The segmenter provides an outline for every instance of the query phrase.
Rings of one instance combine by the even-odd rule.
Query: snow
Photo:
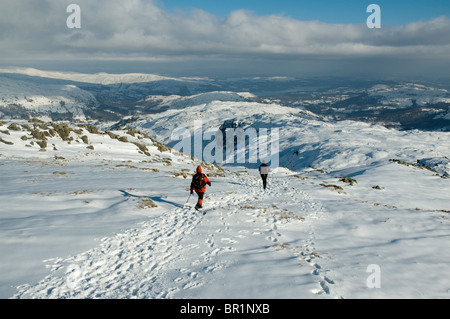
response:
[[[128,140],[124,143],[106,134],[91,134],[86,127],[70,133],[72,140],[64,141],[58,136],[48,137],[46,151],[41,150],[27,129],[25,120],[1,121],[0,129],[0,146],[0,168],[2,175],[0,190],[0,255],[0,297],[5,298],[266,298],[308,299],[348,298],[449,298],[450,280],[448,276],[450,233],[449,178],[415,164],[417,159],[431,159],[423,163],[445,167],[450,148],[449,132],[402,132],[350,121],[327,123],[296,109],[251,102],[226,102],[214,101],[180,110],[171,110],[140,119],[135,127],[166,143],[170,130],[178,126],[192,127],[192,120],[201,113],[205,118],[204,126],[218,127],[227,119],[237,118],[254,127],[285,127],[290,129],[280,131],[280,150],[284,167],[273,168],[268,180],[268,190],[264,191],[257,170],[239,166],[226,166],[225,170],[167,150],[141,133],[132,136],[125,130],[111,132]],[[195,196],[191,197],[187,208],[183,208],[189,194],[190,176],[200,163],[213,184],[207,188],[203,212],[194,211]],[[367,283],[372,273],[367,271],[370,265],[379,265],[380,288],[370,288]],[[144,144],[149,151],[146,155],[132,142]],[[8,129],[13,122],[21,126],[19,130]],[[344,181],[343,176],[354,179],[353,186]]]
[[[84,112],[90,107],[99,105],[93,94],[79,88],[73,85],[41,84],[40,83],[8,79],[0,76],[0,108],[7,108],[14,105],[36,113],[68,113],[73,114],[74,118],[81,120],[85,119]]]
[[[207,103],[179,109],[170,109],[164,112],[139,117],[133,122],[129,124],[143,131],[170,146],[175,146],[179,140],[172,140],[172,133],[175,129],[186,128],[193,134],[195,121],[201,120],[203,125],[203,132],[210,130],[217,130],[227,121],[236,121],[243,125],[243,130],[250,127],[256,130],[263,128],[270,130],[279,128],[280,158],[281,165],[295,171],[311,165],[328,171],[373,164],[382,161],[386,162],[390,159],[400,159],[414,161],[427,157],[442,157],[449,154],[448,133],[442,132],[429,132],[415,131],[405,132],[365,123],[353,121],[341,121],[337,123],[327,122],[311,113],[298,108],[284,107],[273,103],[265,104],[254,102],[233,102],[213,101]]]
[[[441,158],[426,158],[418,160],[417,164],[431,169],[436,171],[436,172],[445,176],[450,176],[450,159],[447,157],[443,157]]]
[[[186,77],[178,78],[168,77],[152,74],[131,73],[123,74],[114,74],[104,73],[88,74],[73,72],[44,71],[32,68],[4,68],[0,69],[0,73],[5,73],[20,74],[37,77],[74,81],[79,82],[108,85],[112,84],[129,83],[141,83],[165,80],[172,80],[179,81],[177,80],[190,81],[207,80],[207,78]]]
[[[172,109],[183,108],[205,104],[207,104],[216,101],[225,101],[229,102],[244,101],[247,99],[255,98],[256,96],[250,93],[246,92],[240,92],[238,93],[226,91],[212,91],[214,92],[202,93],[190,96],[171,95],[167,96],[159,95],[151,95],[146,97],[142,102],[145,103],[157,103],[159,108],[168,108]]]
[[[404,83],[404,84],[391,87],[384,85],[376,85],[368,90],[369,95],[380,98],[381,104],[387,106],[394,106],[400,108],[406,108],[411,106],[415,103],[420,106],[430,105],[440,103],[448,103],[450,100],[450,94],[448,90],[444,89],[438,89],[414,83]]]

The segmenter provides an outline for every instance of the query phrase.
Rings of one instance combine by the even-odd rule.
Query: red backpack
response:
[[[203,189],[201,188],[205,187],[206,183],[204,179],[205,175],[202,173],[198,173],[193,176],[193,185],[195,189]]]

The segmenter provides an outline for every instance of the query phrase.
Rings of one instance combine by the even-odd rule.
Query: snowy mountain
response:
[[[110,74],[104,73],[90,74],[41,71],[34,69],[0,69],[0,117],[33,117],[38,116],[45,119],[58,120],[97,121],[118,120],[124,115],[144,112],[154,112],[153,108],[147,109],[143,108],[142,100],[151,95],[166,94],[199,94],[211,90],[216,90],[217,86],[211,83],[211,80],[204,78],[174,78],[148,74]]]
[[[376,100],[383,112],[392,107],[387,101],[398,104],[395,109],[429,108],[431,104],[447,107],[446,90],[413,85],[372,83],[358,91],[353,101],[367,97],[365,105],[342,120],[335,120],[338,102],[351,103],[355,88],[317,91],[299,98],[296,79],[253,79],[246,88],[240,80],[219,84],[203,79],[142,79],[110,80],[104,85],[101,74],[89,79],[58,74],[41,76],[28,71],[18,75],[3,73],[0,80],[4,116],[0,120],[0,168],[2,175],[0,190],[0,254],[0,297],[5,298],[201,298],[287,298],[448,298],[450,283],[447,273],[450,255],[445,253],[450,243],[448,228],[450,221],[450,133],[440,128],[434,131],[400,130],[371,122],[347,120]],[[218,163],[202,161],[207,153],[195,153],[199,135],[203,152],[216,137],[240,130],[246,134],[245,163]],[[265,192],[257,170],[260,160],[250,162],[251,152],[261,150],[258,138],[266,131],[268,140],[278,145],[279,165],[272,165]],[[194,210],[196,195],[189,196],[190,179],[199,164],[213,183],[206,191],[203,211]],[[172,148],[180,144],[176,132],[186,133],[194,152],[182,154]],[[272,93],[283,88],[293,96],[261,96],[254,90],[268,85],[272,82]],[[311,112],[311,95],[329,100],[315,104],[314,109],[334,105],[330,112]],[[85,120],[101,119],[94,113],[109,112],[116,116],[93,123]],[[33,114],[53,120],[8,118]],[[57,111],[69,115],[70,121],[56,121]],[[116,102],[107,99],[128,91]]]
[[[203,133],[210,131],[216,131],[228,121],[237,121],[243,130],[253,127],[257,132],[261,129],[279,130],[279,141],[280,165],[294,171],[311,166],[330,171],[369,166],[395,158],[415,162],[425,157],[442,158],[449,155],[448,132],[431,132],[413,131],[405,132],[376,125],[353,121],[327,121],[310,112],[298,108],[286,107],[275,104],[263,104],[255,102],[223,102],[217,101],[180,109],[173,109],[160,113],[126,119],[112,127],[124,125],[141,130],[172,147],[179,143],[178,139],[172,139],[172,135],[177,129],[184,128],[190,131],[193,140],[195,121],[201,120],[203,125]],[[256,140],[246,143],[246,165],[253,168],[259,163],[249,163],[249,152],[258,145]],[[210,137],[203,136],[204,145],[210,142]],[[414,145],[414,147],[405,147],[405,145]]]
[[[269,180],[269,190],[263,191],[256,170],[235,166],[223,169],[172,151],[142,131],[131,128],[99,131],[94,127],[21,120],[1,121],[0,126],[0,165],[4,182],[1,186],[1,251],[2,255],[0,291],[3,297],[26,298],[418,298],[447,298],[449,283],[446,274],[449,255],[441,253],[448,248],[449,198],[448,160],[449,132],[402,132],[357,122],[326,123],[306,112],[296,109],[250,102],[238,102],[230,108],[229,103],[214,102],[181,110],[167,111],[141,121],[142,128],[162,138],[167,135],[157,121],[186,126],[201,114],[215,120],[204,124],[218,125],[232,114],[242,120],[232,125],[279,126],[282,158],[291,168],[273,168]],[[194,198],[188,198],[189,177],[200,163],[212,181],[201,213],[193,210]]]
[[[95,97],[90,93],[79,88],[73,85],[54,85],[56,84],[47,85],[25,81],[6,79],[8,78],[0,78],[0,116],[18,117],[39,116],[44,116],[50,119],[60,119],[69,118],[80,121],[86,121],[86,114],[97,108],[99,104]]]
[[[362,88],[348,87],[334,88],[330,90],[308,94],[301,99],[293,99],[288,103],[294,105],[300,105],[313,112],[336,119],[343,120],[347,119],[368,122],[401,129],[418,129],[434,131],[450,131],[450,94],[449,90],[438,85],[434,86],[407,82],[401,83],[392,82],[384,84],[370,84]]]
[[[168,77],[152,74],[129,73],[127,74],[110,74],[106,73],[86,74],[74,72],[67,72],[45,71],[32,68],[11,68],[7,69],[0,69],[0,73],[9,74],[16,74],[25,75],[31,77],[37,77],[42,78],[63,80],[76,82],[107,85],[118,84],[145,83],[167,80],[182,81],[187,81],[208,80],[204,78],[184,77],[180,78]]]
[[[441,103],[450,103],[450,92],[445,89],[437,89],[423,85],[411,83],[407,83],[403,85],[397,85],[392,87],[384,85],[374,85],[368,92],[369,97],[379,98],[382,106],[389,106],[399,108],[406,107],[410,107],[414,104],[421,106],[424,106]]]
[[[363,81],[352,79],[329,78],[319,79],[275,77],[263,78],[214,79],[193,77],[181,77],[177,78],[150,74],[109,74],[105,73],[87,74],[68,72],[54,72],[31,69],[12,68],[0,70],[0,116],[18,116],[26,117],[41,116],[48,119],[88,120],[101,122],[119,120],[126,116],[153,114],[171,109],[198,105],[216,101],[237,102],[241,101],[283,105],[310,111],[321,116],[339,120],[353,120],[402,129],[418,129],[432,131],[450,131],[450,98],[449,87],[441,83],[424,83],[389,81]]]
[[[163,95],[151,95],[142,100],[138,101],[137,108],[145,108],[151,110],[151,113],[161,112],[168,109],[180,109],[198,105],[205,104],[216,101],[229,102],[250,101],[257,98],[255,95],[247,92],[234,92],[219,91],[215,92],[210,92],[197,94],[190,96],[171,95],[167,96]]]

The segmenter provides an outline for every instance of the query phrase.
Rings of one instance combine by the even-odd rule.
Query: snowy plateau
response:
[[[46,72],[32,69],[0,70],[0,202],[0,298],[33,299],[85,298],[92,299],[275,299],[450,298],[450,169],[449,94],[447,88],[413,83],[369,83],[363,88],[332,82],[326,87],[315,82],[285,78],[214,80],[206,78],[172,78],[138,74],[119,75]],[[271,168],[267,189],[263,190],[257,163],[220,165],[177,152],[170,133],[181,127],[194,131],[194,121],[201,119],[205,130],[219,130],[227,123],[244,128],[278,128],[280,166]],[[190,179],[199,164],[213,185],[207,188],[202,212],[194,210],[195,195],[189,197]],[[414,120],[399,118],[400,110],[414,114]]]

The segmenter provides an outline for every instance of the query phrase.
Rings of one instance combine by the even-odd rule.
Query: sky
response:
[[[0,0],[0,67],[29,67],[65,71],[123,73],[154,73],[163,75],[224,77],[245,76],[334,76],[438,78],[450,74],[450,0],[348,0],[344,1],[326,0],[311,1],[293,0],[239,0],[218,1],[194,0]],[[373,3],[379,4],[381,28],[369,28],[365,21],[373,12],[367,12],[367,6]],[[74,16],[74,11],[66,12],[69,4],[77,4],[80,9],[79,16]],[[80,28],[69,28],[74,21],[80,21]]]
[[[305,21],[318,20],[329,23],[346,24],[360,24],[364,23],[368,15],[365,14],[368,4],[378,4],[383,10],[383,22],[387,25],[400,25],[425,19],[427,20],[441,16],[445,14],[450,15],[450,5],[447,0],[371,0],[367,1],[363,0],[324,0],[312,1],[290,0],[234,0],[222,1],[200,0],[170,0],[160,2],[168,11],[175,12],[180,9],[187,10],[199,8],[225,19],[232,11],[243,9],[253,12],[258,15],[268,15],[275,14],[282,15]]]

